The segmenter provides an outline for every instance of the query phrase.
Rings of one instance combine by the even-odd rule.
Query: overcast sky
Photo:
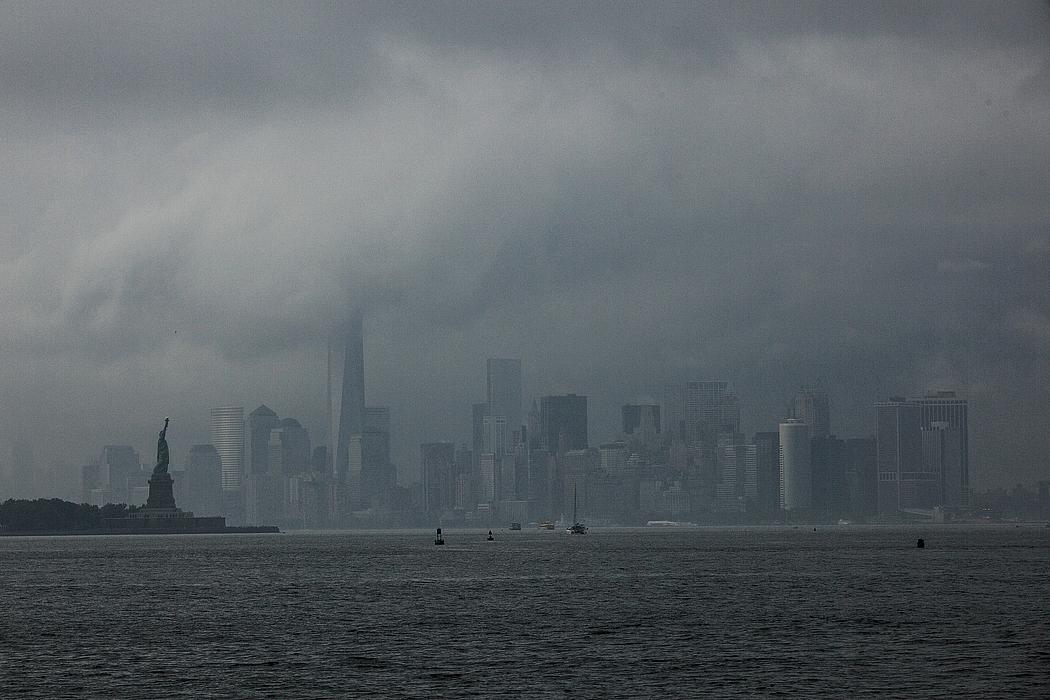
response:
[[[395,457],[410,482],[422,440],[469,439],[470,403],[484,399],[486,356],[523,357],[526,396],[573,391],[591,396],[591,441],[612,438],[623,401],[657,397],[661,382],[729,378],[739,389],[746,431],[773,429],[799,384],[823,385],[831,396],[836,434],[873,434],[873,401],[892,395],[954,388],[970,399],[978,487],[1050,477],[1050,10],[1045,3],[424,3],[0,3],[0,454],[10,471],[12,444],[30,441],[39,463],[81,464],[107,443],[132,443],[149,458],[164,415],[171,415],[173,461],[181,463],[190,444],[209,441],[208,407],[265,403],[324,439],[325,340],[329,327],[355,305],[366,307],[366,401],[393,407]]]

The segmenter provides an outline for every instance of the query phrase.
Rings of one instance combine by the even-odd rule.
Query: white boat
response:
[[[696,528],[700,527],[696,523],[688,522],[664,520],[651,520],[646,523],[647,528],[648,527],[679,528]]]

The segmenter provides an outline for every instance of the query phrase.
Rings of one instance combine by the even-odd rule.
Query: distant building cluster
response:
[[[262,404],[246,416],[241,405],[211,409],[211,443],[192,446],[182,469],[173,470],[178,501],[201,515],[223,514],[232,522],[309,528],[447,523],[493,525],[565,520],[574,504],[590,524],[638,525],[651,521],[726,522],[873,521],[915,517],[954,517],[971,507],[967,401],[948,391],[912,398],[895,397],[873,404],[873,437],[838,438],[831,430],[831,410],[826,392],[803,387],[792,398],[779,425],[746,436],[741,428],[741,403],[730,381],[690,381],[663,386],[659,400],[623,404],[621,431],[594,445],[590,440],[587,396],[569,393],[524,399],[521,358],[489,358],[485,364],[485,400],[472,404],[469,439],[428,442],[419,446],[419,484],[413,488],[400,487],[391,457],[391,409],[365,403],[362,317],[358,313],[329,340],[327,388],[327,444],[315,445],[301,423]],[[144,502],[149,467],[130,446],[108,445],[82,472],[83,498],[86,503]]]
[[[778,429],[745,436],[740,428],[740,402],[730,381],[692,381],[666,386],[661,403],[629,403],[622,406],[622,431],[606,443],[589,444],[587,397],[573,394],[539,397],[520,424],[513,421],[521,410],[521,362],[517,359],[490,359],[487,364],[488,401],[473,405],[472,444],[436,443],[421,446],[423,493],[421,507],[433,520],[483,524],[564,519],[575,496],[589,523],[633,525],[654,521],[729,522],[830,521],[866,521],[907,517],[952,517],[970,505],[967,401],[947,391],[911,400],[897,399],[876,404],[876,437],[840,438],[832,434],[828,396],[822,391],[804,388],[795,395]]]

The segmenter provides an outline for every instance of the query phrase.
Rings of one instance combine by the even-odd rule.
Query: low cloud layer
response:
[[[952,387],[971,397],[980,486],[1046,477],[1050,410],[1050,306],[1046,278],[1050,254],[1050,11],[1043,3],[708,4],[278,5],[17,4],[0,10],[0,159],[0,324],[1,442],[32,441],[39,461],[78,464],[109,442],[149,445],[161,417],[173,415],[174,453],[207,438],[207,408],[219,404],[267,405],[300,419],[323,441],[324,341],[329,328],[357,304],[366,307],[368,401],[394,407],[398,462],[410,481],[421,439],[467,439],[470,402],[483,398],[486,356],[522,356],[528,395],[572,390],[592,396],[592,440],[612,436],[620,402],[655,394],[665,380],[728,378],[737,382],[749,430],[771,428],[798,384],[823,384],[832,396],[834,430],[851,435],[873,432],[871,402],[889,395]]]

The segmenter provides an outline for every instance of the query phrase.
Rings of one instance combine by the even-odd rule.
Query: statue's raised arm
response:
[[[163,429],[160,431],[157,446],[157,462],[153,470],[153,474],[167,473],[169,462],[169,451],[166,439],[166,432],[170,418],[166,417]]]

